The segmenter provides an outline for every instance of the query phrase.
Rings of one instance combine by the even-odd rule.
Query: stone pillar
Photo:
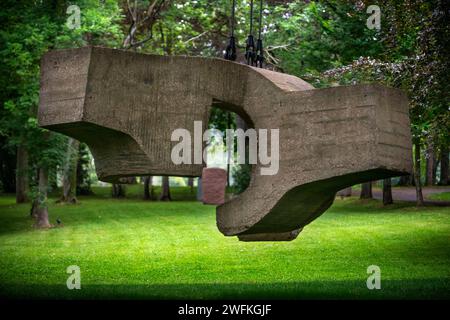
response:
[[[204,204],[209,204],[220,205],[225,202],[225,193],[227,181],[227,171],[220,168],[204,168],[202,174],[202,200]]]

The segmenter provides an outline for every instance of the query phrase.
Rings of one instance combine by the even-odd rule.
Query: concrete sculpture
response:
[[[378,85],[364,85],[315,89],[311,85],[296,77],[219,59],[192,57],[171,57],[147,55],[102,48],[88,47],[50,52],[42,59],[39,123],[42,127],[68,135],[88,144],[94,156],[99,180],[114,182],[125,176],[146,175],[201,176],[203,164],[174,164],[171,160],[171,132],[179,127],[193,130],[194,120],[207,124],[210,107],[214,105],[237,113],[253,128],[280,128],[279,173],[271,176],[258,174],[261,164],[254,165],[250,185],[245,192],[217,208],[217,224],[220,231],[228,236],[236,236],[245,241],[294,239],[303,227],[323,213],[332,203],[337,191],[355,184],[409,173],[411,145],[407,99],[400,91]]]

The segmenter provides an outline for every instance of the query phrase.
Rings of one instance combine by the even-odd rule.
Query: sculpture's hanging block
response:
[[[332,203],[337,191],[358,183],[406,174],[411,170],[411,142],[408,113],[408,101],[401,91],[377,85],[365,85],[316,89],[299,78],[218,59],[154,56],[101,48],[84,48],[51,52],[45,55],[42,61],[39,124],[48,129],[64,133],[88,144],[94,156],[99,180],[115,181],[121,177],[136,175],[201,176],[203,164],[174,164],[171,159],[171,151],[176,142],[171,142],[171,133],[178,128],[186,128],[194,135],[194,121],[201,121],[206,126],[211,105],[216,105],[238,113],[254,129],[279,129],[279,172],[275,175],[260,175],[261,164],[254,165],[250,186],[244,193],[217,208],[217,226],[226,235],[237,235],[242,240],[293,240],[302,228],[323,213]]]

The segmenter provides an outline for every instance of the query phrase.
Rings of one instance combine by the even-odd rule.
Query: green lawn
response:
[[[450,201],[450,192],[441,192],[443,193],[438,193],[429,195],[428,198],[432,200],[449,201]]]
[[[32,229],[32,220],[28,217],[29,205],[16,205],[12,196],[0,196],[0,293],[4,297],[62,298],[66,299],[93,298],[213,298],[360,298],[364,299],[395,298],[450,298],[450,209],[429,207],[417,209],[409,204],[396,204],[383,209],[379,201],[360,202],[356,199],[337,200],[331,209],[305,229],[294,242],[246,243],[221,235],[215,225],[215,209],[187,199],[192,198],[189,189],[179,188],[174,191],[174,198],[185,200],[168,203],[143,201],[139,199],[140,192],[135,187],[129,190],[132,199],[120,200],[109,199],[107,188],[96,190],[97,197],[82,197],[79,205],[51,205],[50,211],[52,222],[59,216],[65,226],[43,231]],[[67,290],[66,285],[66,267],[77,264],[81,269],[81,290]],[[378,265],[381,269],[381,290],[368,290],[366,286],[368,265]]]

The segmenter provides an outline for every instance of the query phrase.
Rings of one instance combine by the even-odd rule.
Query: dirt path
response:
[[[428,196],[432,194],[446,192],[450,192],[450,187],[423,187],[423,194],[425,202],[428,205],[446,206],[450,206],[450,202],[446,201],[434,200],[429,200]],[[400,187],[398,188],[392,188],[392,192],[394,201],[396,200],[403,201],[416,202],[416,192],[414,187]],[[373,192],[373,197],[376,199],[382,199],[382,190],[374,187]]]

